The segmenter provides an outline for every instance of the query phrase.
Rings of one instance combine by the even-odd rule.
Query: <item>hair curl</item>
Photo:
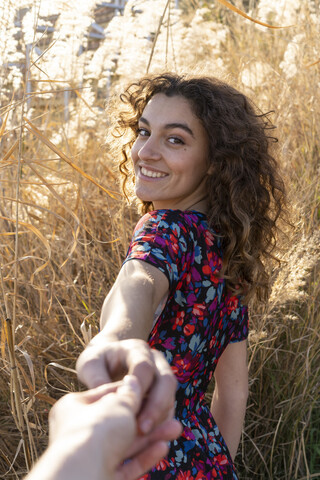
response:
[[[134,184],[134,176],[131,165],[130,150],[137,136],[138,122],[147,103],[156,93],[162,93],[168,96],[181,96],[188,100],[194,113],[201,122],[207,133],[209,144],[209,158],[212,174],[208,175],[207,183],[209,208],[208,215],[209,224],[222,235],[224,252],[223,265],[220,275],[225,278],[228,288],[233,292],[244,295],[247,301],[255,295],[260,300],[267,299],[269,292],[269,276],[265,261],[274,257],[273,252],[276,245],[278,227],[277,222],[282,215],[285,204],[285,188],[276,160],[271,154],[271,145],[278,140],[269,133],[274,127],[268,117],[270,112],[264,114],[257,111],[252,102],[244,95],[229,85],[213,77],[192,77],[166,73],[160,75],[148,76],[130,85],[120,97],[122,104],[112,136],[121,142],[122,159],[118,166],[122,179],[122,189],[127,199]],[[141,202],[141,213],[149,212],[153,207],[151,202]]]

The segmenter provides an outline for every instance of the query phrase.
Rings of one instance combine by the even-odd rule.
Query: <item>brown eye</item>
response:
[[[180,138],[175,136],[171,136],[170,138],[169,136],[169,140],[168,138],[169,143],[176,144],[184,144],[184,141]]]
[[[148,130],[147,130],[144,128],[138,128],[137,132],[137,136],[143,136],[141,137],[149,136],[149,134]]]

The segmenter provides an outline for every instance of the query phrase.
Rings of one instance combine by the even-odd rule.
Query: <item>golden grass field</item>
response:
[[[235,5],[250,16],[269,24],[288,28],[273,29],[256,25],[217,1],[181,0],[179,6],[159,0],[130,1],[121,16],[98,10],[94,1],[82,2],[75,17],[73,2],[19,2],[4,1],[0,8],[0,141],[1,221],[0,240],[1,265],[0,274],[1,335],[0,382],[0,478],[15,479],[23,477],[47,444],[47,420],[50,407],[64,393],[81,389],[74,370],[76,359],[90,337],[97,332],[101,305],[121,265],[137,215],[134,206],[127,206],[119,192],[116,177],[116,162],[105,143],[109,119],[106,99],[119,91],[122,85],[147,72],[166,70],[203,72],[222,77],[250,96],[263,111],[271,111],[279,140],[277,153],[287,184],[292,221],[295,227],[282,243],[281,268],[270,265],[273,280],[271,297],[267,305],[251,304],[251,331],[249,339],[250,395],[240,451],[236,460],[241,479],[303,480],[320,478],[320,142],[320,46],[320,0],[284,1],[235,1]],[[107,33],[104,38],[86,37],[94,21],[99,22]]]

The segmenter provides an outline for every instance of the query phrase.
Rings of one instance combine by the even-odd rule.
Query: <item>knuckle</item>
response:
[[[100,364],[95,358],[84,358],[76,364],[77,375],[80,381],[89,388],[93,388],[105,383],[104,376],[101,371]]]
[[[155,369],[154,365],[150,359],[144,358],[146,359],[136,360],[134,363],[134,369],[138,369],[146,373],[147,374],[153,374]]]
[[[152,393],[151,403],[150,408],[153,408],[156,412],[156,410],[167,411],[174,408],[176,398],[176,394],[177,381],[169,375],[165,378],[167,379],[162,379],[155,390]],[[162,392],[166,392],[165,396]]]
[[[87,347],[79,356],[76,363],[76,367],[77,371],[81,369],[85,366],[85,364],[89,362],[92,358],[95,353],[95,349],[94,351],[93,347]]]
[[[172,372],[168,372],[162,375],[163,384],[164,383],[166,384],[166,388],[175,393],[177,389],[178,383],[177,379],[173,373]]]
[[[76,364],[76,369],[78,376],[80,379],[85,375],[87,370],[91,368],[91,366],[94,361],[94,360],[89,358],[85,358],[85,356],[80,356],[77,361]]]
[[[83,371],[85,367],[85,362],[84,364],[83,359],[81,356],[77,359],[76,364],[76,370],[78,377],[80,380],[82,379]]]
[[[49,413],[49,420],[52,421],[52,420],[57,418],[59,415],[64,413],[66,409],[68,409],[71,404],[72,406],[76,396],[77,395],[73,392],[67,394],[62,397],[54,404]]]

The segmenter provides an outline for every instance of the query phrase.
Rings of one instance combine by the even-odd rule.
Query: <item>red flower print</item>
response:
[[[194,330],[195,330],[195,326],[190,324],[186,324],[188,325],[185,325],[184,330],[185,335],[189,336],[189,335],[193,334]]]
[[[185,472],[179,472],[178,476],[175,478],[178,480],[193,480],[193,477],[190,470],[189,470]]]
[[[212,270],[210,266],[208,265],[204,265],[202,268],[203,273],[206,275],[210,275],[212,272]]]
[[[216,342],[216,336],[213,336],[210,341],[210,349],[212,349]]]
[[[174,363],[172,365],[172,369],[175,374],[178,378],[179,380],[184,382],[188,380],[193,374],[194,373],[193,369],[195,368],[193,358],[191,352],[190,352],[183,356],[182,358],[180,354],[175,355]]]
[[[227,465],[229,462],[228,458],[224,455],[218,454],[217,456],[216,454],[215,460],[216,458],[216,463],[218,463],[220,465]]]
[[[160,462],[156,465],[156,469],[159,470],[166,470],[168,466],[170,466],[169,462],[168,460],[164,458],[165,459],[160,460]]]
[[[176,238],[172,235],[170,235],[170,243],[172,251],[176,254],[178,254],[179,250],[179,244],[176,240]]]
[[[219,278],[215,273],[211,278],[212,282],[215,286],[219,284],[221,280]]]
[[[199,470],[196,477],[195,476],[195,480],[203,480],[209,478],[209,475],[207,474],[205,474],[205,472],[201,470]],[[211,479],[211,476],[210,477]]]
[[[229,315],[235,310],[238,308],[239,301],[238,297],[234,296],[230,298],[227,304],[227,310]]]
[[[181,326],[183,324],[185,315],[185,312],[181,311],[183,312],[178,312],[174,323],[172,326],[172,329],[174,330],[178,327],[176,326]]]
[[[205,242],[207,245],[212,246],[214,243],[214,236],[211,232],[207,231],[206,230],[205,237]]]
[[[198,317],[199,318],[203,318],[203,315],[206,308],[206,306],[202,304],[194,304],[193,311],[192,309],[192,314]]]

